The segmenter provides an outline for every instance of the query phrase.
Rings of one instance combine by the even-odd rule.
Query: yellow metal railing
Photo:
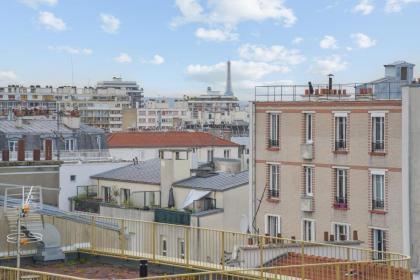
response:
[[[33,280],[31,279],[38,280],[85,280],[88,278],[82,278],[64,275],[50,273],[31,270],[24,269],[20,269],[9,267],[4,267],[0,266],[0,280],[18,280],[22,279]]]
[[[75,221],[62,218],[45,216],[44,221],[53,224],[60,231],[62,247],[67,251],[78,251],[98,255],[103,255],[135,259],[147,259],[155,263],[160,263],[189,268],[193,268],[221,273],[233,273],[240,276],[245,274],[250,277],[280,279],[364,279],[368,280],[385,279],[402,279],[407,280],[412,278],[409,267],[409,257],[399,254],[388,252],[379,252],[364,248],[337,245],[325,243],[306,242],[285,238],[258,235],[171,224],[166,224],[144,221],[78,214],[81,220]],[[282,274],[291,278],[281,278]]]

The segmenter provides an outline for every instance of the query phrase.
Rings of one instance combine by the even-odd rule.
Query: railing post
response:
[[[391,269],[392,268],[391,263],[391,255],[389,252],[388,257],[388,261],[386,262],[387,264],[387,279],[389,280],[393,279],[390,277],[392,276]]]
[[[153,222],[152,227],[152,258],[155,262],[156,258],[156,223]]]
[[[91,223],[91,231],[90,235],[91,235],[90,241],[91,249],[91,254],[93,254],[95,250],[95,231],[96,221],[96,217],[94,216],[92,216]]]
[[[120,235],[119,233],[120,245],[121,255],[124,256],[125,254],[125,233],[124,235],[125,229],[125,220],[122,219],[121,222]]]
[[[263,236],[260,235],[259,238],[259,243],[260,259],[260,277],[263,278],[263,276],[264,270],[263,272],[264,262],[263,247],[263,243],[264,241]]]
[[[222,269],[224,272],[225,268],[225,261],[224,250],[225,236],[224,231],[220,231],[221,237],[220,235],[221,242],[220,246],[221,254],[221,259]]]
[[[336,269],[336,280],[340,280],[340,268],[339,264],[337,264],[335,265]]]
[[[189,227],[185,227],[185,257],[187,266],[189,266],[190,260],[190,229]]]
[[[301,279],[305,279],[305,269],[304,262],[305,264],[304,254],[305,252],[304,243],[305,242],[301,241]]]

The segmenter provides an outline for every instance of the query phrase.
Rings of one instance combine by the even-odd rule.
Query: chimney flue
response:
[[[227,73],[226,88],[225,95],[228,96],[232,96],[234,95],[232,90],[231,79],[231,62],[229,61],[227,61]]]

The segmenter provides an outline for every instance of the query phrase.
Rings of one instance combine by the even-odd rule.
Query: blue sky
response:
[[[290,0],[158,0],[150,1],[114,0],[3,0],[1,4],[0,85],[14,84],[69,85],[73,83],[78,86],[93,85],[98,81],[121,75],[124,79],[137,80],[144,87],[146,96],[178,96],[205,92],[207,85],[223,91],[225,80],[225,60],[232,60],[234,91],[243,100],[251,98],[254,85],[288,83],[325,82],[327,73],[334,73],[337,82],[369,81],[383,76],[383,64],[401,59],[420,65],[420,0],[356,0],[326,1]],[[75,76],[72,80],[72,61]],[[415,76],[420,76],[418,68]]]

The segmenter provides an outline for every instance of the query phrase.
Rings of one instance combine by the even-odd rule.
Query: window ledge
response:
[[[268,147],[267,150],[270,151],[280,151],[280,148],[278,147]]]
[[[348,204],[341,204],[335,203],[333,206],[334,209],[339,210],[349,210]]]
[[[272,203],[279,203],[280,202],[280,198],[272,197],[268,198],[266,198],[266,201]]]
[[[348,150],[334,150],[333,153],[336,154],[348,154]]]
[[[369,153],[371,156],[385,156],[386,154],[386,152],[384,151],[373,151]]]
[[[380,209],[372,209],[374,210],[370,210],[368,211],[372,214],[375,214],[384,215],[388,213],[384,210]]]

